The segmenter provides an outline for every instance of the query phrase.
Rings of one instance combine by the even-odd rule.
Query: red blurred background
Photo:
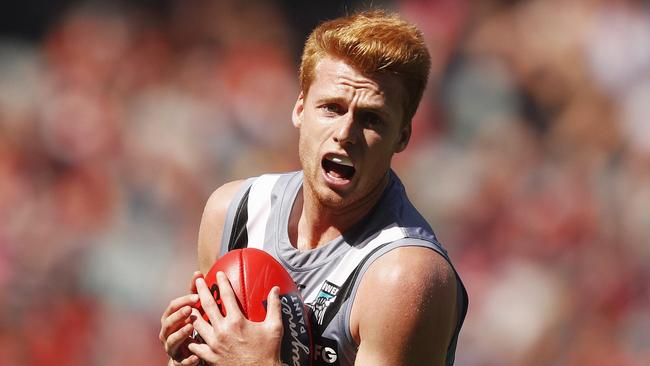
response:
[[[119,2],[30,0],[3,10],[0,43],[0,365],[164,365],[165,354],[157,339],[160,317],[169,300],[183,293],[196,264],[196,236],[203,204],[211,192],[224,182],[268,172],[298,169],[296,133],[290,122],[291,109],[298,93],[297,64],[305,35],[317,22],[363,7],[367,2],[342,1],[316,5],[295,1],[222,1],[184,0]],[[372,2],[399,12],[423,28],[433,59],[431,81],[415,120],[412,144],[393,161],[413,202],[429,220],[463,276],[470,295],[470,309],[458,346],[456,365],[648,365],[650,352],[650,7],[646,1],[583,0],[479,1],[458,0],[396,1]]]

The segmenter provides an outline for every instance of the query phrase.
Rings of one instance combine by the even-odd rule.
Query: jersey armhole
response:
[[[241,215],[241,208],[243,202],[247,196],[252,184],[256,178],[249,178],[244,181],[238,191],[233,197],[229,205],[226,215],[222,232],[221,245],[219,256],[220,257],[227,253],[231,248],[232,244],[231,241],[234,240],[233,235],[233,231],[239,223],[234,222],[239,221],[237,216]]]
[[[373,262],[380,257],[394,249],[402,247],[423,247],[428,248],[439,254],[449,263],[456,274],[457,281],[460,283],[460,287],[465,291],[453,265],[444,251],[436,245],[428,241],[415,238],[404,238],[383,246],[369,256],[360,267],[357,274],[355,274],[358,278],[353,285],[348,300],[344,305],[344,316],[340,318],[345,334],[345,339],[349,346],[357,350],[359,346],[353,338],[350,328],[350,321],[352,306],[356,297],[356,294],[365,273]]]

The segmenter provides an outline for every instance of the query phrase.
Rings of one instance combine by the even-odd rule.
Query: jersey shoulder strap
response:
[[[228,251],[249,247],[262,249],[265,237],[266,228],[272,205],[272,197],[271,193],[281,174],[269,174],[249,179],[244,185],[239,193],[233,199],[229,208],[224,227],[224,233],[223,242],[228,243],[227,248]]]

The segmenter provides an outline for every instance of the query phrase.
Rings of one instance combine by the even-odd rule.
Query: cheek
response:
[[[301,131],[299,138],[299,142],[298,146],[299,150],[299,155],[301,159],[304,163],[304,158],[309,152],[309,143],[304,133]]]
[[[328,140],[330,132],[327,125],[323,123],[320,123],[316,120],[311,120],[309,121],[305,121],[301,127],[300,132],[300,137],[303,142],[309,149],[314,151],[318,149],[318,147]]]
[[[298,150],[299,148],[299,157],[301,161],[302,165],[305,170],[310,170],[316,163],[315,161],[317,153],[316,150],[318,145],[316,141],[312,138],[308,131],[301,129],[299,139]]]
[[[300,144],[303,145],[303,149],[309,149],[316,142],[315,139],[316,134],[315,134],[313,129],[309,126],[305,125],[302,126],[300,130],[299,138],[300,140]]]
[[[389,141],[385,139],[376,138],[375,140],[368,140],[368,154],[373,166],[379,170],[378,173],[386,169],[380,169],[389,167],[392,156],[394,152],[394,148],[393,144]]]
[[[389,138],[381,135],[376,132],[368,130],[364,132],[364,137],[366,145],[368,149],[373,155],[378,154],[385,155],[385,153],[392,151],[392,146]]]

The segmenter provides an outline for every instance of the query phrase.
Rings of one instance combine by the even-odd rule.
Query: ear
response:
[[[293,109],[292,116],[292,121],[293,125],[297,128],[301,127],[304,110],[304,95],[301,91]]]
[[[402,152],[407,146],[410,139],[411,134],[412,130],[412,124],[408,121],[402,128],[398,139],[395,145],[395,147],[394,152],[397,153]]]

